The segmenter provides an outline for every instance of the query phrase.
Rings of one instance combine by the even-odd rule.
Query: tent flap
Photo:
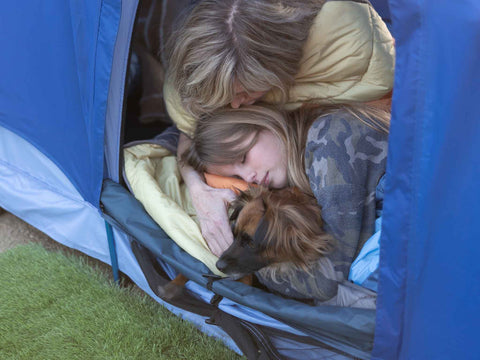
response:
[[[0,46],[2,50],[0,61],[0,124],[25,138],[51,159],[67,176],[87,201],[98,205],[103,175],[103,150],[105,113],[113,51],[119,19],[121,0],[100,0],[84,2],[59,0],[49,1],[36,0],[27,2],[4,2],[0,14]]]
[[[465,0],[460,2],[438,1],[390,0],[390,7],[397,50],[397,57],[388,166],[388,182],[385,196],[378,307],[373,359],[472,359],[478,357],[476,332],[480,319],[478,308],[480,265],[480,229],[475,224],[476,217],[480,212],[480,191],[478,184],[480,177],[480,154],[477,143],[480,138],[480,89],[478,85],[480,50],[480,3],[475,0]]]

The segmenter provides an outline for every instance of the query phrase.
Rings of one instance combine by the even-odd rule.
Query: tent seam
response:
[[[44,187],[51,191],[68,199],[79,204],[86,205],[90,207],[99,210],[89,202],[83,199],[81,200],[73,197],[69,194],[59,190],[43,180],[38,178],[34,176],[30,173],[22,169],[15,166],[10,163],[0,159],[0,164],[20,174],[26,178],[31,179],[40,184],[44,185]],[[72,185],[76,190],[76,188],[72,183]],[[80,198],[82,196],[79,194]]]

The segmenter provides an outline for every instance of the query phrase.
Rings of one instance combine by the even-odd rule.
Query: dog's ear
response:
[[[316,201],[313,197],[294,188],[289,188],[271,192],[271,196],[264,199],[267,203],[265,217],[270,224],[268,240],[272,243],[268,247],[270,254],[266,255],[270,257],[275,257],[281,261],[291,261],[300,266],[305,267],[310,263],[316,260],[330,251],[333,246],[333,239],[323,229],[323,224],[321,216],[321,210]]]
[[[243,205],[239,204],[236,206],[232,203],[230,207],[230,208],[233,209],[229,219],[231,223],[237,220],[239,214],[243,208]]]
[[[248,189],[244,191],[240,191],[238,195],[234,201],[230,203],[229,207],[232,211],[229,219],[232,222],[237,220],[240,213],[247,204],[251,203],[254,199],[261,198],[261,195],[270,191],[266,188],[261,186],[253,186],[249,185]]]
[[[245,191],[240,191],[238,195],[233,202],[230,203],[229,207],[232,211],[232,212],[229,219],[231,222],[236,220],[237,219],[239,214],[242,210],[245,205],[246,204],[247,204],[251,196],[248,191],[248,189]]]

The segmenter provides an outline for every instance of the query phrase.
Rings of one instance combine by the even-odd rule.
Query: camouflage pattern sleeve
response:
[[[338,282],[343,280],[343,274],[335,272],[332,262],[326,257],[321,259],[316,263],[311,265],[308,272],[301,269],[292,269],[288,272],[279,274],[274,278],[268,275],[267,271],[263,270],[257,271],[257,278],[271,291],[275,293],[299,300],[309,300],[314,299],[316,302],[329,300],[337,294]]]
[[[342,110],[319,118],[310,127],[306,146],[305,159],[305,168],[312,190],[321,208],[326,230],[337,239],[337,247],[326,257],[311,265],[309,272],[298,269],[282,275],[280,279],[273,280],[263,275],[261,271],[257,273],[258,279],[273,292],[297,299],[316,299],[315,303],[330,299],[337,294],[338,286],[342,281],[347,280],[351,264],[366,240],[374,233],[376,204],[375,197],[376,186],[385,171],[387,154],[387,135],[377,132],[363,123],[346,111]]]
[[[340,271],[347,277],[352,261],[365,242],[374,233],[375,213],[375,189],[380,179],[385,172],[387,155],[388,135],[379,132],[366,125],[345,110],[340,110],[332,114],[318,118],[313,124],[309,131],[305,154],[305,169],[313,192],[321,208],[326,230],[336,238],[338,244],[336,248],[330,255],[336,271]]]

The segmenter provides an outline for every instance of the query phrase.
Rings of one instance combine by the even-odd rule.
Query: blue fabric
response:
[[[311,306],[291,299],[283,298],[239,282],[225,279],[213,282],[212,291],[242,306],[248,307],[278,320],[323,343],[360,358],[368,358],[373,344],[374,320],[375,310],[367,309],[327,306]],[[201,274],[211,274],[206,266],[178,247],[168,236],[146,213],[142,205],[122,186],[110,180],[105,180],[101,199],[107,214],[118,222],[118,226],[144,246],[148,248],[155,256],[203,287],[207,287],[208,280]]]
[[[380,16],[390,29],[391,19],[390,10],[388,0],[370,0],[370,2]]]
[[[480,229],[477,223],[480,212],[480,152],[477,147],[480,136],[480,86],[480,69],[478,61],[480,57],[480,2],[476,0],[463,0],[459,2],[432,0],[391,0],[390,5],[397,55],[393,101],[393,111],[387,172],[389,176],[386,188],[383,217],[379,291],[373,359],[478,359],[478,325],[480,321],[480,258]]]
[[[0,14],[0,48],[2,52],[0,59],[0,124],[25,138],[51,159],[67,176],[86,200],[97,206],[103,177],[103,148],[105,113],[113,50],[119,18],[121,0],[71,1],[63,0],[34,0],[26,2],[3,2]]]
[[[352,263],[348,279],[357,284],[368,288],[376,292],[378,285],[376,279],[378,266],[379,264],[380,248],[381,226],[382,219],[380,216],[375,223],[375,232],[365,243],[357,257]]]
[[[377,218],[375,222],[375,232],[365,243],[356,258],[351,265],[348,279],[356,284],[363,286],[376,292],[378,288],[378,271],[380,252],[380,245],[383,204],[386,179],[386,174],[380,180],[376,188],[376,214]]]

